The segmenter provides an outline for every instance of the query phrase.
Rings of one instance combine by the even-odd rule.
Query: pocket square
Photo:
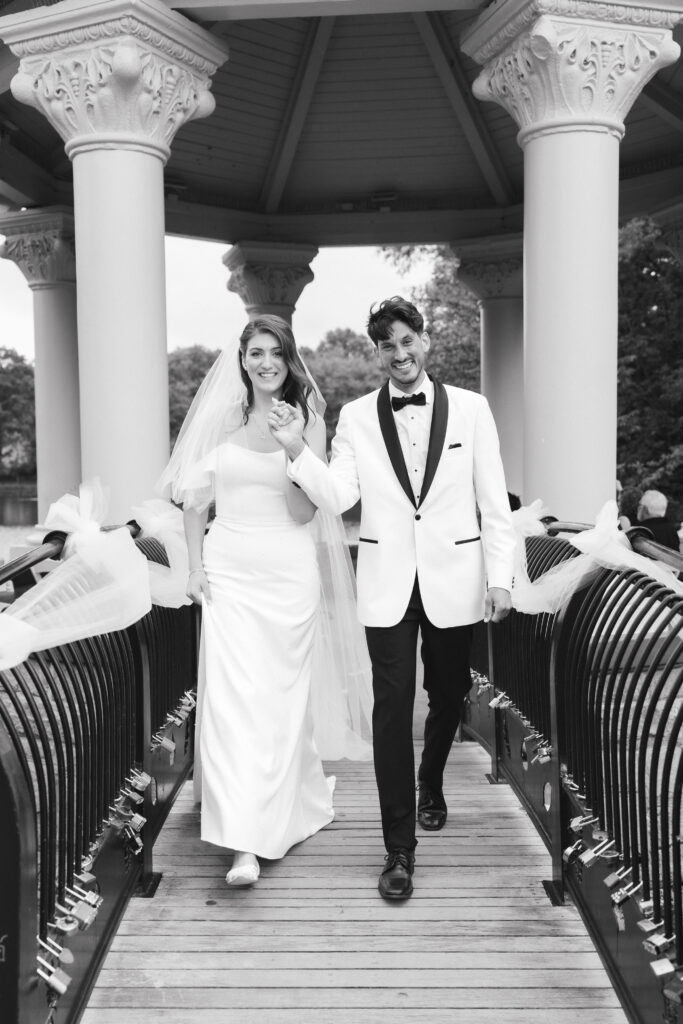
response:
[[[461,442],[456,442],[448,445],[448,450],[454,449],[463,447],[462,446]]]

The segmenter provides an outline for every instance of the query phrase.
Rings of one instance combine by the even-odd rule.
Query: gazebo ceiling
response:
[[[459,48],[458,39],[486,4],[483,0],[441,0],[439,13],[425,0],[306,0],[166,0],[229,45],[230,58],[214,77],[215,113],[208,119],[188,123],[178,132],[166,170],[168,231],[225,241],[248,239],[308,242],[319,245],[458,240],[520,231],[522,225],[523,155],[516,141],[516,125],[500,106],[475,100],[470,89],[480,69]],[[631,109],[621,150],[621,216],[654,211],[683,201],[683,60],[657,74]],[[8,89],[17,62],[5,47],[0,50],[0,198],[16,206],[71,202],[71,166],[59,137],[39,113],[14,101]],[[40,5],[20,0],[0,2],[0,15]],[[681,26],[674,35],[683,44]]]

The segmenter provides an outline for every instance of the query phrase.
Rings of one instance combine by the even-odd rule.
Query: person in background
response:
[[[637,518],[640,525],[650,530],[656,542],[676,551],[680,551],[680,541],[675,523],[666,517],[668,502],[667,498],[662,492],[655,490],[646,490],[640,498],[637,510]]]

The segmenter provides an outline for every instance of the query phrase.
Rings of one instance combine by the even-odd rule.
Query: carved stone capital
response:
[[[210,77],[228,56],[210,35],[166,7],[162,0],[114,0],[93,4],[91,0],[67,0],[54,8],[40,8],[0,20],[0,35],[21,62],[10,87],[16,99],[41,111],[64,140],[69,157],[90,149],[121,148],[150,152],[166,161],[175,132],[187,121],[209,115],[214,108]]]
[[[264,243],[242,242],[233,246],[223,257],[224,264],[231,272],[227,287],[240,296],[249,315],[253,317],[263,313],[276,313],[289,321],[304,287],[314,279],[310,264],[318,252],[317,247],[282,243]]]
[[[0,219],[0,232],[6,236],[6,241],[0,249],[0,257],[11,260],[17,264],[26,278],[32,290],[54,287],[59,284],[76,282],[75,248],[73,215],[69,212],[49,210],[33,210],[6,216]]]
[[[500,9],[480,18],[463,43],[463,49],[485,66],[473,86],[476,97],[501,104],[520,126],[520,145],[541,134],[577,130],[607,132],[621,138],[624,131],[624,119],[641,90],[658,70],[678,60],[681,48],[672,39],[672,28],[682,16],[669,0],[658,3],[641,3],[629,0],[618,3],[603,3],[592,0],[515,0],[505,7],[506,18]]]
[[[522,249],[523,243],[521,235],[485,237],[474,242],[451,243],[450,248],[458,262],[458,278],[464,282],[480,300],[495,298],[521,298],[523,291],[523,270]]]

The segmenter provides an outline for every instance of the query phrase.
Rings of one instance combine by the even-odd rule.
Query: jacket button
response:
[[[414,516],[415,520],[419,520],[421,519],[421,515],[419,513]]]

